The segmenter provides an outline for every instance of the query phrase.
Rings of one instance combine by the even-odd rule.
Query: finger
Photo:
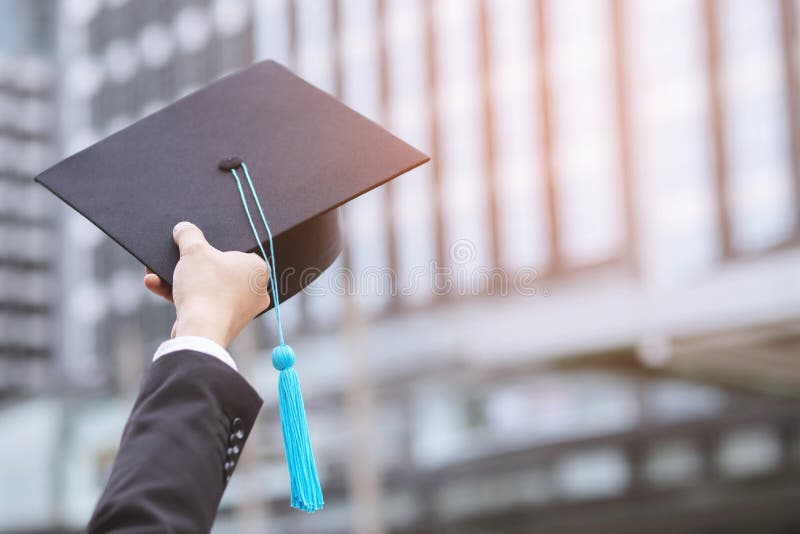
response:
[[[153,293],[171,302],[173,301],[172,294],[170,286],[153,273],[145,274],[144,280],[144,284],[147,289]]]
[[[176,224],[173,230],[173,238],[175,242],[179,247],[180,255],[183,256],[191,252],[204,247],[209,246],[202,232],[198,227],[191,223],[183,221]]]
[[[170,286],[154,274],[149,274],[144,277],[144,284],[147,289],[153,293],[171,302],[172,302],[172,294]]]
[[[154,274],[152,270],[148,267],[146,266],[145,268],[146,274]]]
[[[175,323],[174,321],[171,331],[170,338],[173,339],[176,337],[176,331],[177,319]]]

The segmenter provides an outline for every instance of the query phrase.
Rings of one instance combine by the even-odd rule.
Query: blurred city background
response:
[[[312,516],[290,510],[270,351],[276,336],[272,313],[253,323],[230,350],[266,404],[221,506],[214,532],[225,533],[784,533],[800,531],[800,97],[798,90],[800,2],[788,0],[0,0],[0,531],[12,533],[80,532],[104,483],[143,369],[172,327],[173,311],[142,288],[143,267],[108,238],[31,181],[44,168],[200,87],[257,60],[272,58],[432,155],[432,162],[348,205],[341,214],[348,246],[336,265],[357,273],[351,296],[335,292],[330,273],[285,305],[326,498],[326,510]],[[432,273],[436,270],[452,283],[443,289]]]

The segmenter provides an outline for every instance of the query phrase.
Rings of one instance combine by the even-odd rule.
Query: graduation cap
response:
[[[279,303],[300,291],[334,261],[342,248],[337,207],[427,161],[427,156],[273,61],[264,61],[222,79],[137,122],[46,170],[35,179],[87,218],[170,285],[179,254],[171,236],[174,224],[186,220],[200,227],[209,243],[220,250],[257,251],[272,263],[272,303],[279,315]],[[273,364],[281,371],[279,385],[282,426],[292,485],[292,505],[311,512],[322,507],[322,497],[307,432],[301,394],[292,366],[294,355],[281,334],[281,343],[273,352]],[[268,234],[254,238],[263,223]]]

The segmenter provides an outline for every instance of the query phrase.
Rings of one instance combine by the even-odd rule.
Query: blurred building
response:
[[[229,72],[250,64],[253,57],[252,17],[248,2],[194,1],[1,0],[0,5],[0,249],[0,395],[30,392],[38,398],[29,402],[10,402],[0,416],[0,427],[25,425],[30,441],[25,459],[0,467],[0,478],[10,481],[0,500],[0,528],[13,532],[80,528],[91,510],[113,456],[132,394],[136,391],[141,370],[170,329],[174,317],[170,307],[142,293],[142,266],[90,224],[60,204],[30,179],[54,161],[53,147],[57,144],[62,156],[69,155]],[[0,442],[0,450],[17,457],[18,440],[9,433]]]
[[[56,256],[53,208],[55,204],[41,188],[32,182],[32,177],[52,162],[55,156],[53,130],[55,125],[54,86],[55,81],[47,36],[52,30],[52,17],[47,16],[47,7],[42,1],[4,3],[0,9],[0,280],[0,397],[49,391],[56,385],[56,366],[53,355],[54,303],[51,298],[56,284]]]
[[[271,314],[249,328],[232,351],[267,403],[221,508],[215,532],[521,532],[792,532],[800,527],[800,404],[800,247],[800,110],[798,100],[798,2],[731,0],[286,0],[222,1],[66,0],[59,3],[60,138],[65,156],[232,69],[271,57],[432,155],[433,162],[354,202],[342,211],[348,248],[334,267],[283,308],[288,339],[295,348],[326,498],[325,512],[310,516],[290,510],[269,353],[275,334]],[[103,484],[141,370],[172,324],[171,311],[141,289],[141,267],[78,215],[62,210],[58,226],[69,251],[60,260],[60,334],[56,348],[65,368],[70,395],[9,404],[0,414],[2,429],[28,422],[44,446],[28,491],[0,497],[0,522],[9,531],[80,530]],[[23,461],[2,471],[3,480],[19,480],[34,469]],[[0,442],[0,450],[14,450],[14,436]]]
[[[797,528],[798,165],[797,16],[794,2],[479,1],[275,1],[258,2],[257,56],[274,58],[434,156],[430,164],[354,202],[343,211],[350,247],[336,268],[284,314],[301,318],[291,334],[326,481],[326,513],[312,519],[286,511],[281,480],[281,445],[267,406],[260,457],[277,471],[270,490],[259,482],[266,474],[251,470],[232,485],[218,524],[221,533],[229,510],[252,502],[254,490],[273,506],[269,523],[279,532],[780,532]],[[354,272],[356,298],[338,296],[343,267]],[[265,354],[261,392],[273,385]]]

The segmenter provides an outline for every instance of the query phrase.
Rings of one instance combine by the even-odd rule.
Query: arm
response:
[[[145,375],[140,392],[125,428],[110,478],[88,526],[88,532],[130,531],[177,532],[197,533],[209,531],[229,476],[233,470],[227,462],[237,463],[239,454],[228,453],[229,448],[237,447],[241,452],[261,405],[259,396],[236,371],[212,356],[194,351],[177,351],[155,361]]]
[[[254,269],[265,269],[265,264],[257,255],[232,252],[223,253],[211,247],[196,227],[177,225],[175,236],[181,252],[172,290],[151,273],[145,276],[145,284],[150,290],[175,302],[177,315],[171,342],[178,350],[186,336],[201,336],[217,345],[218,351],[176,350],[160,355],[144,375],[139,394],[125,428],[110,477],[88,526],[88,532],[209,532],[223,492],[254,423],[262,402],[255,390],[241,377],[224,349],[250,319],[268,305],[268,298],[250,289],[249,282]]]

